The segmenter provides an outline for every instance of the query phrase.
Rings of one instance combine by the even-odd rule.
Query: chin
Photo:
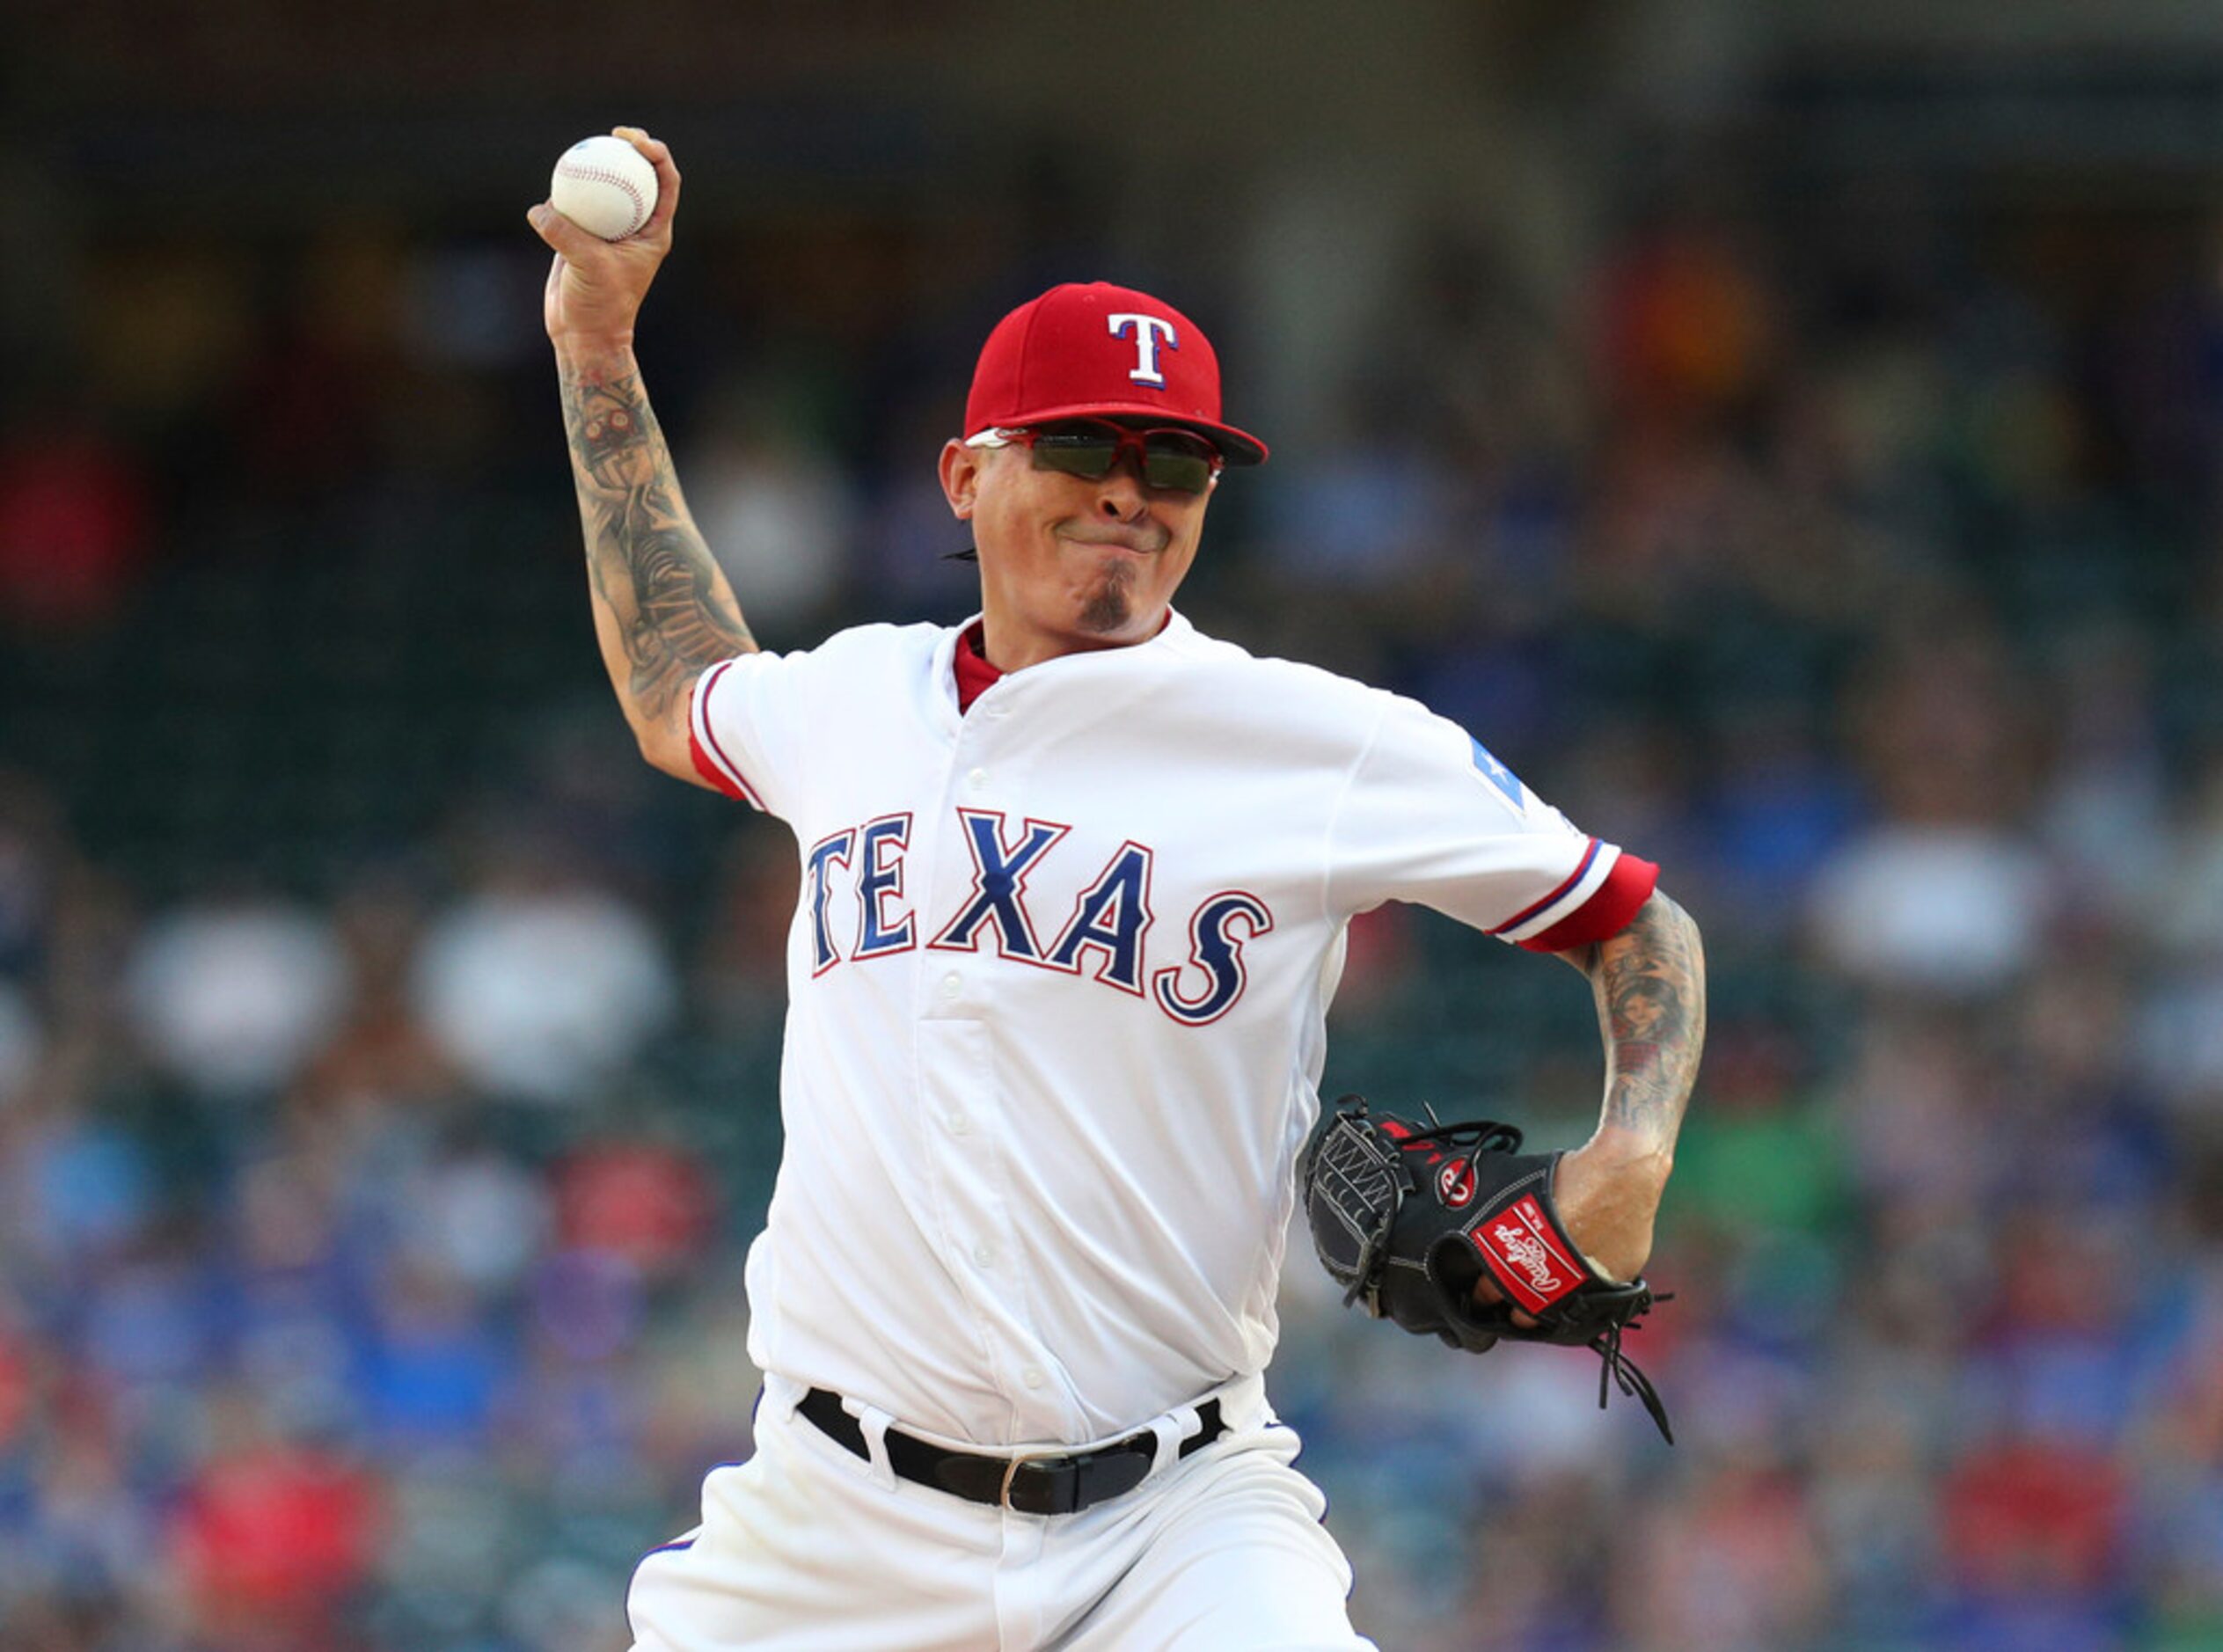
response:
[[[1096,600],[1087,604],[1079,617],[1078,629],[1087,634],[1102,637],[1114,637],[1130,627],[1133,622],[1132,609],[1123,602],[1114,603]]]
[[[1109,639],[1147,634],[1161,610],[1149,610],[1124,592],[1113,594],[1101,594],[1085,605],[1079,618],[1079,629],[1087,634]]]
[[[1124,562],[1108,567],[1102,579],[1086,597],[1079,619],[1079,629],[1091,635],[1113,637],[1134,625],[1138,606],[1134,594],[1134,569]]]

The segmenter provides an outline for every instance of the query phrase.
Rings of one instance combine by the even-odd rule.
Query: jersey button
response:
[[[1021,1371],[1021,1381],[1027,1389],[1039,1389],[1044,1381],[1044,1372],[1038,1367],[1029,1365]]]
[[[940,984],[940,996],[947,1000],[954,1000],[962,995],[962,983],[959,975],[952,971],[944,976]]]
[[[967,1115],[961,1110],[953,1109],[948,1114],[946,1120],[947,1127],[952,1134],[961,1136],[969,1133],[970,1122]]]
[[[984,1268],[991,1267],[994,1261],[996,1254],[993,1246],[984,1241],[975,1246],[972,1253],[973,1258],[977,1265]]]
[[[969,771],[967,778],[969,786],[976,792],[985,788],[989,778],[986,771],[983,768],[976,767]]]

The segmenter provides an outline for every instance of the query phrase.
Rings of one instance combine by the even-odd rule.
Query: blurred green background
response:
[[[1463,723],[1583,826],[1655,859],[1707,935],[1715,1021],[1653,1274],[1678,1298],[1632,1341],[1677,1419],[1671,1451],[1633,1406],[1598,1414],[1590,1358],[1523,1350],[1466,1363],[1345,1313],[1297,1244],[1272,1385],[1359,1570],[1356,1620],[1398,1652],[2223,1648],[2223,604],[2216,469],[2223,384],[2223,9],[2178,4],[1266,4],[1115,9],[944,0],[767,7],[302,7],[18,4],[0,72],[0,1645],[35,1652],[601,1652],[627,1645],[620,1604],[633,1556],[689,1526],[701,1472],[750,1449],[740,1267],[776,1165],[779,950],[796,875],[786,831],[639,764],[596,655],[526,208],[570,141],[631,121],[673,143],[686,198],[640,349],[695,510],[764,641],[797,647],[856,618],[962,618],[972,590],[932,472],[987,327],[1052,281],[1102,277],[1163,292],[1212,333],[1234,418],[1274,445],[1274,463],[1225,488],[1182,606],[1207,630],[1410,692]],[[1488,1106],[1570,1144],[1594,1114],[1600,1072],[1590,999],[1572,975],[1401,908],[1356,925],[1327,1082],[1405,1105]]]

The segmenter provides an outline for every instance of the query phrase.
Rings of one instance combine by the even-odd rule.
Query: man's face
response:
[[[1133,450],[1123,451],[1109,473],[1095,481],[1035,467],[1024,446],[979,450],[952,441],[941,454],[941,479],[954,515],[971,524],[978,553],[990,657],[1002,669],[1013,669],[1057,654],[1144,641],[1160,629],[1169,601],[1195,559],[1210,493],[1184,493],[1144,484]]]

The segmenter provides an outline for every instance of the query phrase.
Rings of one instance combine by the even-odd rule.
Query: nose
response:
[[[1129,523],[1139,520],[1148,508],[1148,501],[1139,469],[1139,461],[1132,454],[1122,453],[1115,465],[1096,486],[1098,512],[1106,519]]]

